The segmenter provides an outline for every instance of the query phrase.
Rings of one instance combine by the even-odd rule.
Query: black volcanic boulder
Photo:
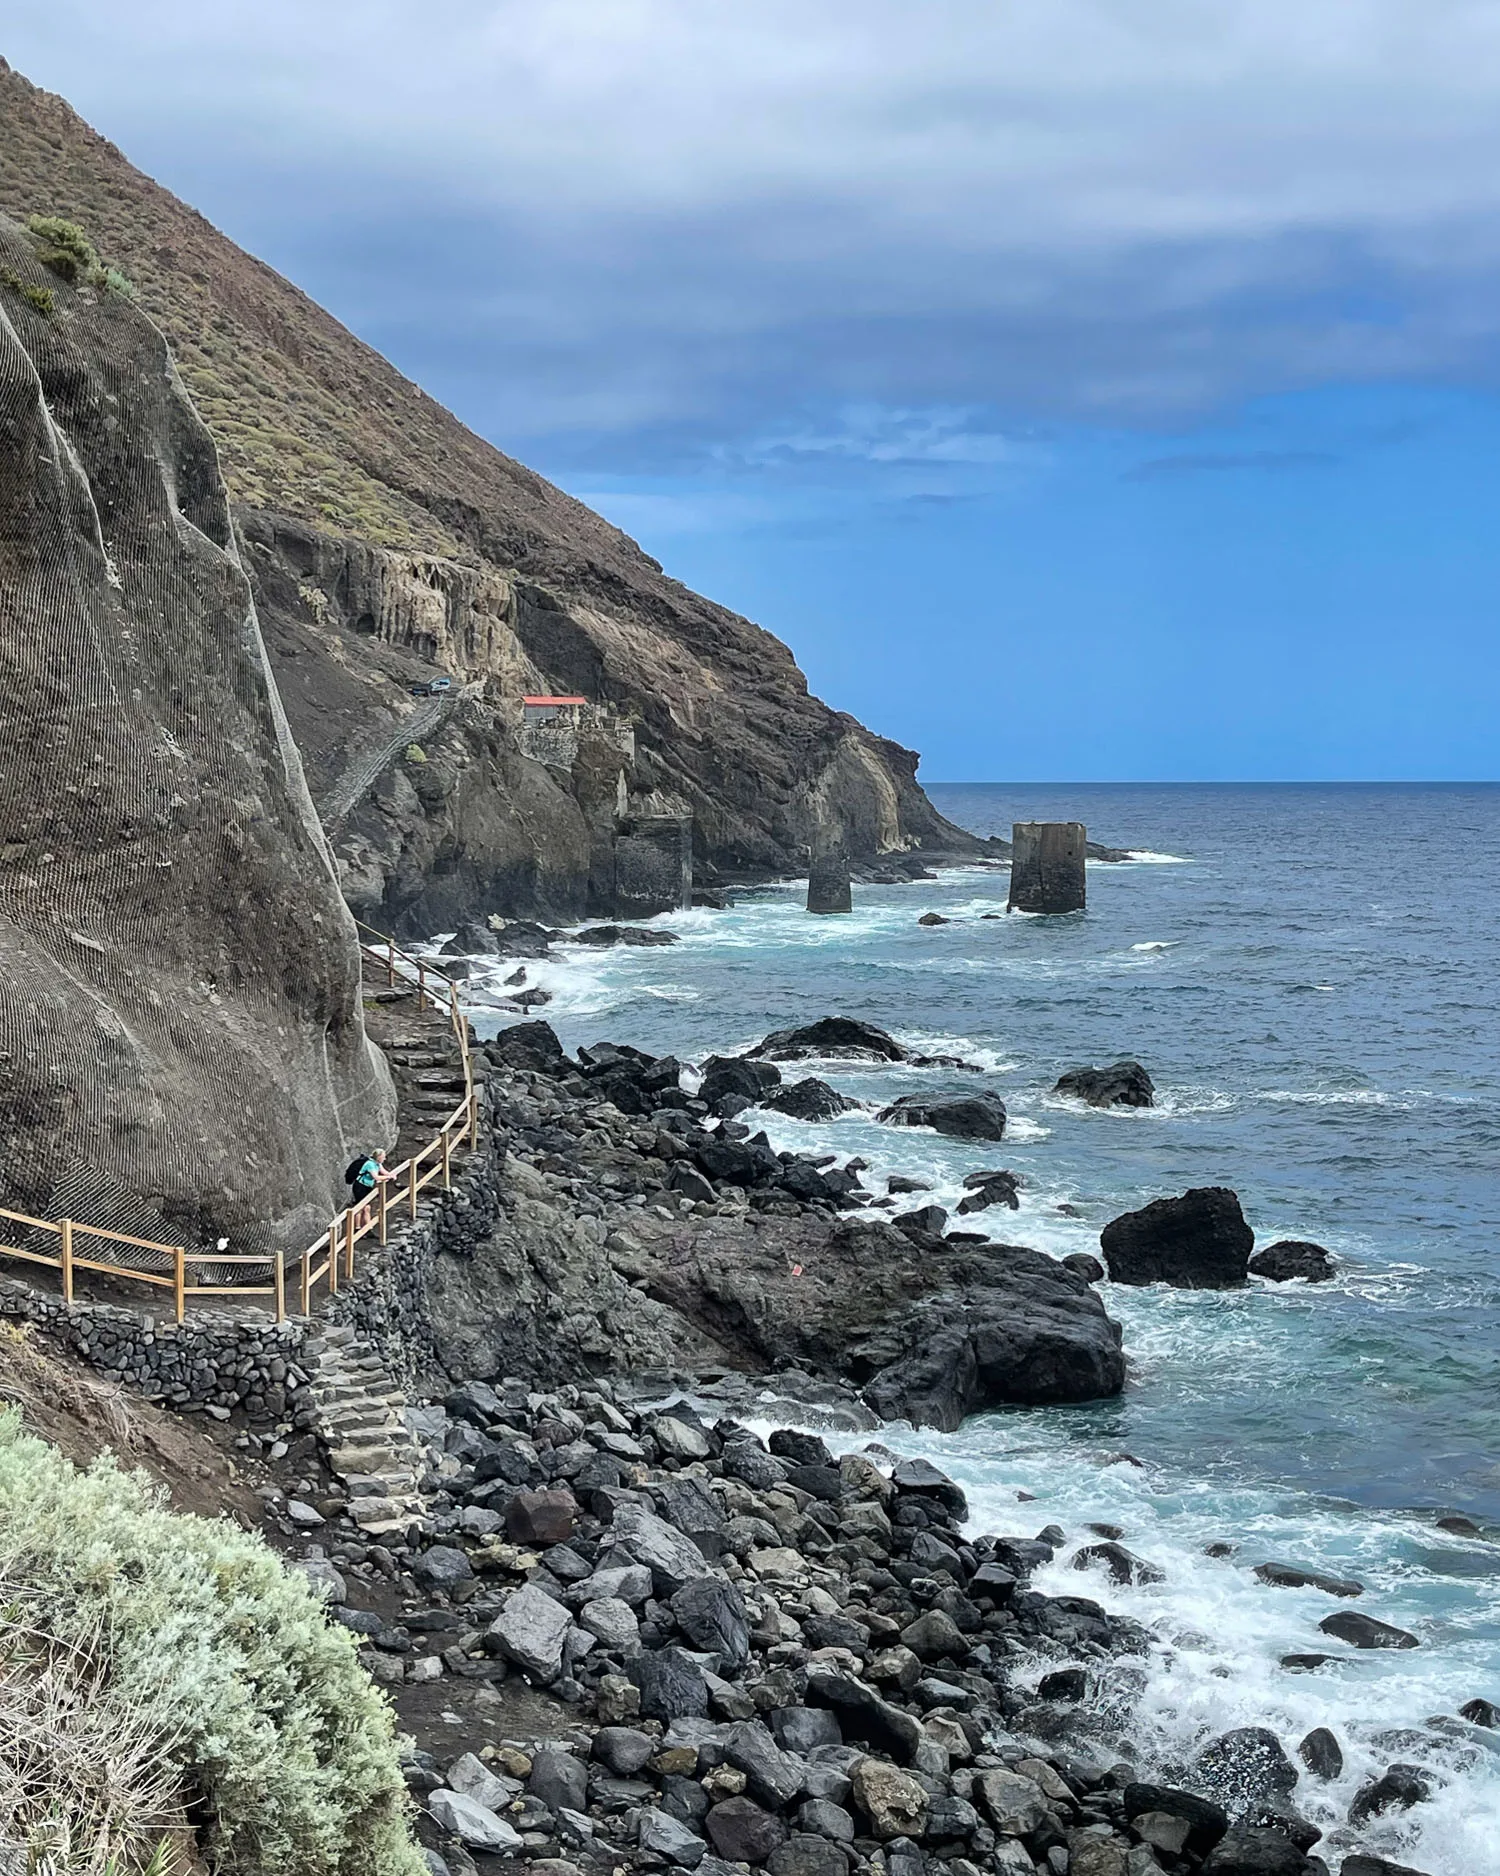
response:
[[[1279,1283],[1299,1279],[1315,1282],[1331,1280],[1336,1273],[1334,1262],[1326,1249],[1314,1243],[1296,1240],[1280,1240],[1254,1253],[1248,1264],[1250,1273]]]
[[[1055,1084],[1052,1092],[1076,1098],[1096,1107],[1124,1106],[1138,1108],[1148,1108],[1154,1105],[1154,1085],[1149,1074],[1138,1061],[1123,1059],[1103,1068],[1085,1067],[1065,1072]]]
[[[841,1094],[824,1081],[815,1077],[807,1077],[795,1082],[785,1083],[761,1100],[761,1105],[800,1120],[815,1122],[829,1120],[859,1104]]]
[[[1181,1196],[1157,1200],[1111,1221],[1101,1233],[1101,1247],[1112,1281],[1134,1286],[1162,1282],[1185,1288],[1220,1289],[1244,1285],[1255,1236],[1243,1216],[1238,1196],[1226,1187],[1193,1188]]]
[[[983,1093],[969,1096],[905,1096],[876,1114],[879,1121],[893,1126],[930,1127],[939,1133],[956,1138],[995,1141],[1003,1137],[1007,1116],[1003,1102],[995,1095]]]
[[[885,1031],[871,1024],[845,1017],[826,1017],[809,1025],[773,1032],[748,1052],[748,1056],[784,1060],[804,1058],[845,1058],[858,1060],[900,1062],[909,1059],[909,1051]]]
[[[546,1021],[534,1020],[514,1024],[502,1030],[484,1046],[483,1054],[493,1065],[554,1073],[565,1072],[573,1067],[555,1031]]]
[[[758,1104],[781,1083],[780,1071],[768,1062],[712,1056],[703,1063],[703,1079],[697,1095],[714,1113],[722,1112],[732,1104],[735,1112],[744,1106]]]
[[[620,945],[631,947],[651,947],[675,944],[678,940],[677,935],[669,931],[655,928],[607,924],[583,929],[571,935],[570,942],[597,947]]]
[[[966,1215],[1001,1204],[1013,1210],[1019,1209],[1018,1195],[1020,1180],[1014,1173],[1002,1170],[980,1172],[967,1176],[963,1183],[967,1194],[957,1207],[959,1215]]]
[[[1052,1259],[1021,1247],[995,1246],[985,1253],[982,1277],[957,1292],[939,1291],[854,1351],[854,1371],[877,1369],[864,1389],[864,1399],[880,1416],[954,1431],[967,1415],[1001,1404],[1048,1404],[1096,1399],[1120,1393],[1125,1371],[1119,1330],[1087,1283]]]

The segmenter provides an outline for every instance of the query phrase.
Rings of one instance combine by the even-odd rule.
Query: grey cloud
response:
[[[781,437],[779,462],[858,449],[860,440],[796,414],[864,403],[892,413],[867,453],[1004,451],[996,418],[1176,422],[1247,395],[1333,381],[1500,376],[1500,8],[1451,0],[1089,0],[862,0],[430,0],[420,10],[365,0],[236,0],[202,9],[181,0],[19,0],[8,28],[10,57],[34,78],[63,90],[128,153],[294,277],[498,440],[563,439],[575,458],[665,464],[716,439]],[[903,412],[987,411],[937,434],[895,434]]]

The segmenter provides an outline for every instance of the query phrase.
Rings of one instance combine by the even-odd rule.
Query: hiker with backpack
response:
[[[347,1167],[344,1177],[351,1190],[350,1207],[363,1210],[379,1185],[393,1178],[394,1174],[385,1167],[386,1150],[378,1147],[371,1153],[358,1155]]]

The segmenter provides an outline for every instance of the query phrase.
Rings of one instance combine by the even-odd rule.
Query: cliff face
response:
[[[904,849],[972,851],[978,844],[940,818],[915,782],[916,757],[813,698],[788,649],[766,631],[681,587],[620,531],[475,436],[298,291],[132,167],[59,101],[0,65],[0,211],[58,213],[80,223],[137,285],[143,304],[170,339],[188,387],[217,440],[274,666],[354,903],[406,930],[430,929],[465,911],[605,912],[614,900],[607,852],[619,818],[691,813],[700,876],[796,869],[812,845],[845,844],[857,861]],[[519,696],[527,691],[581,693],[603,710],[606,734],[571,767],[536,762],[518,746]],[[419,784],[400,750],[353,807],[346,795],[417,710],[408,685],[441,672],[468,694],[426,748],[427,715],[411,736],[429,759]],[[622,761],[609,724],[624,718],[634,729]]]
[[[0,1187],[9,1206],[201,1247],[227,1234],[237,1249],[308,1243],[337,1205],[341,1170],[353,1150],[392,1132],[390,1078],[362,1030],[357,943],[269,668],[212,441],[184,392],[161,334],[121,295],[82,277],[76,289],[39,262],[36,241],[0,219]]]

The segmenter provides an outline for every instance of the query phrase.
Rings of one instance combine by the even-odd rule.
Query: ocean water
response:
[[[532,975],[555,994],[547,1012],[569,1045],[608,1038],[690,1058],[745,1047],[769,1029],[835,1012],[872,1019],[910,1042],[982,1063],[984,1074],[813,1065],[850,1094],[888,1099],[918,1087],[993,1087],[1012,1116],[1002,1146],[969,1146],[852,1115],[821,1127],[765,1116],[775,1145],[854,1155],[925,1179],[951,1208],[967,1171],[1003,1164],[1024,1179],[1021,1209],[978,1216],[997,1237],[1055,1253],[1097,1248],[1099,1228],[1122,1210],[1199,1183],[1234,1186],[1261,1243],[1296,1235],[1328,1245],[1341,1264],[1337,1281],[1217,1294],[1101,1287],[1123,1329],[1131,1373],[1122,1398],[1089,1406],[982,1414],[951,1435],[905,1431],[895,1443],[928,1454],[967,1486],[979,1527],[1027,1535],[1056,1519],[1075,1537],[1040,1584],[1089,1594],[1148,1623],[1159,1638],[1135,1715],[1150,1765],[1170,1770],[1210,1734],[1238,1724],[1270,1724],[1291,1746],[1316,1724],[1333,1728],[1349,1759],[1334,1787],[1303,1778],[1297,1801],[1332,1832],[1359,1783],[1397,1759],[1433,1769],[1433,1801],[1366,1829],[1359,1843],[1439,1876],[1500,1872],[1500,1733],[1423,1726],[1478,1694],[1500,1701],[1500,1041],[1494,1011],[1500,964],[1500,787],[1047,787],[988,785],[931,789],[944,813],[980,833],[1007,832],[1013,818],[1084,818],[1093,837],[1133,852],[1130,864],[1090,866],[1088,912],[1061,919],[1003,917],[1006,873],[973,867],[900,888],[857,888],[851,917],[809,918],[796,885],[746,892],[729,912],[692,911],[656,921],[680,935],[671,949],[564,952]],[[1143,1060],[1159,1088],[1155,1110],[1098,1112],[1050,1095],[1061,1070],[1126,1055]],[[1121,1590],[1069,1564],[1089,1520],[1122,1524],[1127,1545],[1166,1571],[1162,1585]],[[1419,1650],[1351,1655],[1317,1632],[1321,1616],[1351,1606],[1415,1631]],[[1268,1557],[1354,1574],[1368,1586],[1357,1605],[1261,1585],[1250,1572]],[[1433,1520],[1449,1509],[1472,1515],[1494,1542],[1445,1535]],[[1278,1657],[1325,1648],[1342,1658],[1314,1674],[1285,1671]],[[1238,1546],[1227,1562],[1203,1554],[1216,1538]],[[955,921],[933,929],[915,923],[929,909]]]

